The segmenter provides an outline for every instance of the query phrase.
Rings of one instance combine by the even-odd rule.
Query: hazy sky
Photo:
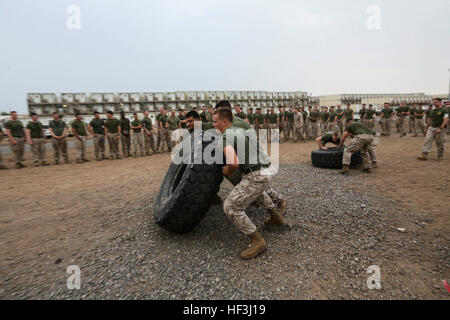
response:
[[[449,84],[450,52],[450,0],[387,1],[325,0],[310,1],[216,0],[183,1],[105,0],[68,1],[64,0],[0,0],[0,110],[26,111],[26,92],[121,92],[195,90],[230,90],[307,91],[313,94],[410,92],[447,93]],[[66,25],[69,15],[66,8],[76,4],[81,10],[81,30],[69,30]],[[375,15],[366,13],[371,4],[380,7],[380,29],[368,29],[367,20],[376,25]]]

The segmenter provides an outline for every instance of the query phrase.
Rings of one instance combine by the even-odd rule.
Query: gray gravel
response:
[[[369,190],[359,190],[364,175],[339,176],[335,170],[325,170],[303,165],[282,166],[273,184],[288,200],[288,218],[292,227],[284,230],[266,230],[262,224],[267,216],[263,210],[253,207],[246,210],[268,243],[268,250],[257,258],[249,261],[241,261],[237,255],[248,245],[248,240],[234,228],[219,206],[211,209],[207,216],[193,232],[183,235],[170,233],[154,224],[150,217],[155,194],[149,194],[148,198],[134,206],[96,214],[106,215],[105,224],[98,226],[98,233],[104,228],[115,230],[117,234],[82,256],[76,252],[69,252],[64,257],[47,257],[47,264],[37,266],[33,261],[23,266],[24,273],[11,274],[4,270],[0,298],[37,299],[380,299],[449,298],[438,280],[449,276],[450,262],[448,235],[437,235],[432,252],[423,251],[425,244],[410,230],[400,234],[391,219],[402,212],[393,201],[373,196]],[[72,264],[81,266],[81,290],[67,290],[66,285],[66,267]],[[365,270],[371,265],[381,266],[383,290],[368,290],[366,284],[368,275]],[[420,261],[432,261],[432,268],[425,266],[418,270],[396,265],[399,257],[420,266]],[[223,183],[220,195],[225,198],[231,187],[228,183]],[[426,223],[426,215],[421,219],[414,215],[417,228]],[[122,220],[130,221],[121,231],[114,227]],[[418,285],[433,288],[425,295]]]

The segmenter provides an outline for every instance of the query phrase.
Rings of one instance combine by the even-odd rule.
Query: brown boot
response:
[[[278,210],[281,215],[284,215],[286,212],[287,203],[286,200],[282,199],[278,204]]]
[[[428,154],[424,153],[421,153],[423,154],[416,159],[423,160],[427,160],[427,158]]]
[[[371,169],[369,168],[364,168],[362,171],[366,173],[371,173]]]
[[[350,172],[350,169],[348,165],[343,165],[343,168],[339,171],[340,175],[341,173],[342,175],[347,173]]]
[[[251,259],[255,257],[266,250],[266,243],[265,241],[260,234],[256,231],[254,233],[249,236],[251,241],[249,248],[243,251],[240,255],[241,258],[245,260]]]
[[[285,226],[288,224],[286,220],[283,218],[278,210],[279,209],[274,208],[272,209],[270,209],[269,212],[271,217],[267,220],[264,223],[265,226]]]

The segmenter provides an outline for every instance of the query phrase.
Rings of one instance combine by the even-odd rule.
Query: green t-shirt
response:
[[[425,111],[425,113],[427,117],[428,118],[431,114],[432,110],[428,109]]]
[[[338,115],[336,111],[332,111],[334,112],[329,112],[329,118],[328,116],[329,122],[334,122],[337,118]]]
[[[55,121],[56,120],[51,120],[49,123],[49,128],[51,128],[54,134],[59,137],[60,135],[61,137],[63,133],[65,128],[67,127],[67,125],[63,120],[59,120]]]
[[[412,107],[409,108],[410,116],[412,118],[414,118],[414,115],[417,111],[417,109]]]
[[[286,112],[286,116],[287,122],[292,123],[294,123],[294,120],[295,114],[291,112]]]
[[[162,128],[165,128],[168,121],[167,122],[168,117],[167,115],[163,115],[159,114],[156,119],[160,123]]]
[[[203,111],[200,113],[200,115],[202,122],[208,122],[207,116],[207,112]]]
[[[116,118],[106,119],[104,126],[107,130],[108,133],[114,134],[118,133],[119,125],[120,127],[120,120]]]
[[[256,114],[255,117],[255,124],[256,122],[257,120],[258,125],[263,125],[264,123],[265,117],[262,113],[260,114]]]
[[[86,136],[87,134],[85,124],[82,120],[75,120],[71,122],[71,125],[72,129],[75,129],[76,133],[81,136]]]
[[[249,113],[247,116],[248,119],[250,124],[254,124],[255,116],[255,114],[253,113]]]
[[[347,132],[351,133],[356,136],[356,135],[367,134],[375,135],[376,133],[363,124],[359,122],[353,122],[355,123],[351,123],[346,129]]]
[[[327,112],[322,112],[320,113],[322,122],[326,122],[327,121],[329,117],[329,113]]]
[[[129,133],[130,129],[130,120],[127,118],[120,118],[121,133],[122,132],[123,134],[123,131],[128,131]]]
[[[167,116],[167,121],[169,124],[169,130],[174,130],[178,129],[178,125],[180,121],[178,117],[174,116],[176,117],[169,116],[168,118]]]
[[[366,114],[366,119],[370,120],[374,118],[374,113],[375,115],[376,111],[372,109],[373,110],[368,109],[367,111],[366,109],[365,116]]]
[[[387,119],[391,118],[393,111],[394,113],[393,109],[389,108],[384,108],[381,110],[381,114],[382,113],[384,118]]]
[[[307,119],[307,115],[308,115],[307,111],[301,111],[301,112],[303,116],[304,121],[308,120]]]
[[[140,120],[133,120],[131,123],[131,127],[138,127],[142,125],[142,121]],[[141,127],[137,129],[132,129],[132,131],[136,133],[140,133],[142,131],[142,127]]]
[[[397,108],[397,115],[401,116],[399,115],[403,116],[403,114],[401,113],[406,112],[404,113],[409,112],[409,107],[406,106],[402,107],[401,106]]]
[[[244,172],[254,167],[258,166],[262,166],[266,167],[270,166],[270,161],[268,156],[260,146],[258,142],[254,140],[251,146],[249,137],[245,134],[245,130],[232,126],[225,131],[223,135],[223,146],[232,146],[236,153],[238,157],[239,165],[239,169]],[[238,148],[243,148],[245,145],[245,152]]]
[[[360,119],[364,119],[363,118],[366,113],[367,109],[360,109],[358,113],[360,117]]]
[[[430,115],[431,121],[431,126],[434,127],[440,127],[442,124],[444,120],[444,118],[448,118],[449,114],[449,111],[445,108],[442,107],[442,108],[437,109],[433,109]]]
[[[273,113],[274,114],[270,113],[267,116],[267,120],[272,124],[276,124],[277,122],[277,118],[278,118],[277,114]]]
[[[332,139],[332,134],[326,134],[321,137],[321,143],[324,147],[327,143],[332,143],[336,145],[339,145],[340,141],[340,138],[338,137],[335,143]]]
[[[310,114],[311,122],[317,122],[317,120],[318,120],[320,116],[320,112],[318,111],[311,111]]]
[[[212,122],[203,122],[202,120],[202,130],[204,131],[208,131],[206,130],[212,129],[214,128],[213,124],[210,123]],[[195,130],[193,129],[189,129],[187,130],[191,133]]]
[[[186,120],[186,116],[184,115],[178,115],[179,120],[181,121]],[[187,126],[186,122],[181,122],[181,128],[185,128],[183,129],[187,128]]]
[[[425,115],[425,110],[421,109],[416,109],[415,114],[415,118],[419,119],[423,118],[424,113]]]
[[[144,127],[148,130],[152,130],[152,122],[150,118],[146,117],[144,117],[144,118],[141,123],[142,123],[143,127],[144,129]],[[158,121],[158,117],[157,115],[157,119]]]
[[[12,137],[23,138],[24,134],[23,129],[23,124],[18,120],[12,121],[14,120],[8,120],[4,125],[5,129],[9,129],[11,132]]]
[[[37,121],[36,123],[32,121],[29,121],[26,128],[30,130],[30,135],[32,139],[39,139],[43,138],[43,132],[42,134],[43,128],[43,126],[41,122]]]
[[[242,111],[240,112],[235,114],[235,116],[236,116],[242,119],[246,119],[247,117],[247,115]]]
[[[351,109],[345,109],[344,111],[344,115],[346,120],[352,120],[353,118],[354,111]]]
[[[249,130],[251,127],[250,125],[241,118],[237,117],[233,117],[233,127],[241,128],[245,130]]]
[[[104,132],[104,120],[100,119],[101,118],[97,119],[95,118],[91,120],[89,124],[92,128],[93,132],[96,134],[103,134]]]

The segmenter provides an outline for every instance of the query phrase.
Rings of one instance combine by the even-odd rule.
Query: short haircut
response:
[[[74,115],[76,116],[80,116],[81,114],[78,112],[77,111]]]
[[[94,115],[99,114],[99,113],[100,112],[96,111],[93,113]]]
[[[11,115],[18,112],[14,111],[11,111],[10,114]]]
[[[198,113],[196,111],[192,110],[193,111],[189,111],[186,115],[186,118],[193,117],[195,119],[200,119],[200,117]]]
[[[438,97],[439,98],[437,98],[432,99],[438,101],[442,102],[442,99]]]
[[[112,111],[108,111],[107,113],[113,115],[113,112]]]
[[[37,116],[37,114],[33,112],[33,113],[30,114],[31,118],[33,116]]]
[[[220,120],[225,120],[225,119],[232,123],[233,119],[233,115],[231,110],[227,108],[220,108],[215,110],[214,114],[218,116]]]
[[[55,115],[59,114],[57,112],[53,112],[52,115],[53,115],[57,114]]]
[[[216,109],[220,108],[224,108],[229,109],[231,110],[231,106],[230,102],[226,100],[223,100],[218,103],[217,103],[215,107]]]
[[[370,104],[369,103],[369,107],[372,107],[374,105]]]

